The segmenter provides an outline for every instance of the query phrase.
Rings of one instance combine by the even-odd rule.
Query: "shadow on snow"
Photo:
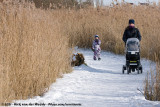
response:
[[[82,65],[78,67],[74,67],[75,70],[80,71],[84,70],[85,71],[99,73],[104,73],[117,74],[123,74],[121,73],[122,72],[118,73],[112,71],[99,69],[96,69],[89,66],[83,65]]]

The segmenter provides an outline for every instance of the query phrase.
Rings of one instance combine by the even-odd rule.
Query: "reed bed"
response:
[[[159,27],[160,29],[160,10],[159,5],[139,6],[123,4],[110,7],[96,7],[98,8],[91,7],[80,9],[64,9],[53,9],[55,10],[48,9],[44,10],[35,8],[33,4],[27,3],[29,4],[20,4],[16,5],[10,4],[11,5],[0,4],[0,62],[0,80],[2,81],[0,84],[0,95],[1,97],[0,102],[9,101],[15,99],[25,99],[37,95],[41,95],[50,84],[56,80],[61,74],[66,73],[71,71],[70,64],[70,53],[69,48],[76,46],[83,48],[91,48],[92,43],[95,33],[99,35],[102,42],[101,48],[104,50],[113,52],[117,54],[124,54],[124,44],[122,40],[123,33],[128,24],[128,19],[135,19],[136,27],[138,27],[140,31],[142,36],[141,47],[141,56],[148,59],[154,60],[156,54],[158,60],[160,60],[160,35],[159,37],[160,32]],[[156,79],[159,79],[159,76],[156,76]]]
[[[160,101],[160,66],[158,65],[160,65],[158,62],[157,64],[156,71],[155,69],[151,69],[149,73],[148,71],[147,77],[146,75],[144,90],[144,95],[147,100],[156,101]]]
[[[0,82],[0,102],[10,102],[11,100],[24,99],[30,98],[37,95],[42,95],[46,91],[51,84],[56,81],[56,78],[61,77],[65,73],[71,72],[72,70],[70,66],[70,51],[68,45],[68,39],[60,33],[60,29],[57,26],[56,17],[52,17],[52,12],[34,8],[31,3],[26,5],[20,4],[12,5],[14,4],[0,4]]]
[[[117,6],[112,7],[98,8],[92,8],[76,10],[63,10],[59,12],[62,14],[59,14],[61,24],[61,28],[64,34],[65,35],[69,37],[70,41],[70,45],[76,45],[83,48],[91,48],[92,43],[95,34],[99,34],[101,41],[102,39],[102,44],[101,46],[103,50],[111,51],[117,54],[123,54],[124,52],[124,44],[122,40],[122,37],[125,29],[128,25],[128,20],[132,18],[133,19],[135,19],[136,26],[140,31],[142,36],[141,47],[141,56],[149,59],[154,60],[154,54],[158,55],[158,59],[160,59],[160,47],[159,43],[160,39],[159,33],[160,35],[159,27],[160,29],[160,19],[159,21],[160,14],[160,10],[158,6],[140,6],[126,5],[122,4]]]

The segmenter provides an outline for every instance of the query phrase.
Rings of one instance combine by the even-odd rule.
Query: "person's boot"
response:
[[[96,60],[97,60],[95,56],[93,59]]]
[[[101,58],[98,58],[98,60],[101,60]]]

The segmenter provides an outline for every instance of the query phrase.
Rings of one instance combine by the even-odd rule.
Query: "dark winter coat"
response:
[[[138,29],[139,28],[134,28],[136,27],[132,28],[128,26],[125,30],[123,36],[123,40],[126,44],[128,38],[135,38],[139,39],[140,42],[141,40],[141,35]]]

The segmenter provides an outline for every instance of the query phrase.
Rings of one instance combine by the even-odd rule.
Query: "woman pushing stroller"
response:
[[[126,55],[126,63],[127,64],[123,65],[122,72],[123,74],[126,69],[128,74],[131,73],[132,70],[134,72],[136,69],[138,74],[139,74],[141,70],[141,74],[143,72],[142,70],[142,66],[140,60],[140,45],[139,41],[141,41],[141,36],[139,31],[138,28],[135,28],[135,21],[132,19],[130,19],[129,22],[129,26],[125,29],[124,33],[123,38],[122,38],[125,43],[126,47],[125,51]]]
[[[141,35],[138,28],[135,27],[135,21],[132,19],[129,20],[129,25],[125,30],[123,36],[123,38],[122,38],[125,43],[127,42],[127,39],[132,38],[137,38],[140,42],[141,40]]]

